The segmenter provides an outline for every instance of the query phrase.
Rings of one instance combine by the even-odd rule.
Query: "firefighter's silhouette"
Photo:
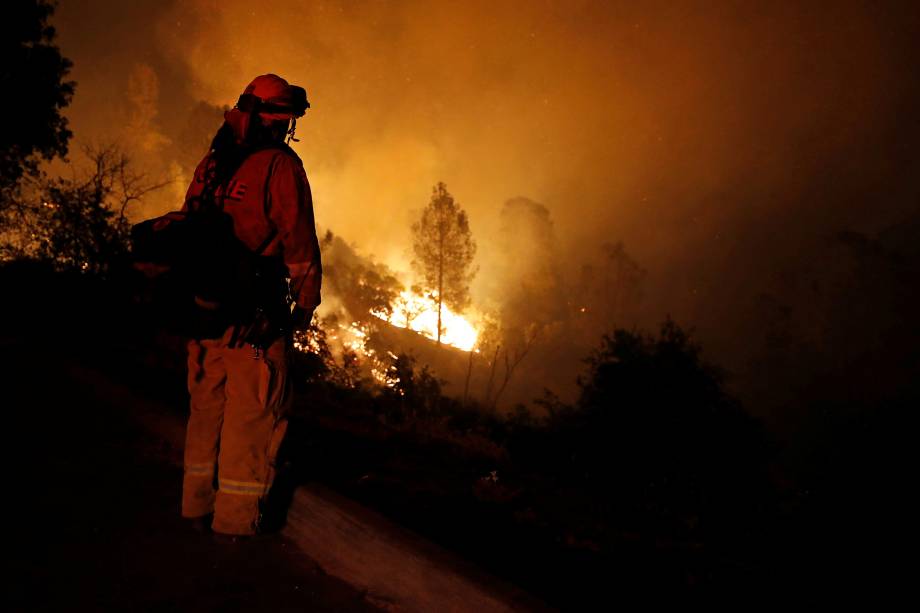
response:
[[[261,506],[274,479],[274,461],[286,429],[285,409],[291,397],[288,370],[291,330],[308,323],[320,299],[321,267],[310,189],[301,160],[285,141],[291,139],[296,121],[308,107],[305,91],[272,74],[258,76],[246,88],[215,137],[211,150],[199,164],[185,198],[185,211],[213,205],[232,219],[233,234],[259,262],[258,308],[188,343],[188,387],[191,399],[184,460],[182,514],[200,524],[209,521],[213,532],[232,535],[249,535],[258,532]],[[195,301],[202,310],[223,308],[202,296]]]

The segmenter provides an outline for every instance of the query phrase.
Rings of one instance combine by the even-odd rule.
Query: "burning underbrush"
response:
[[[366,387],[379,390],[398,389],[400,377],[392,375],[396,362],[404,358],[426,367],[449,397],[490,410],[532,403],[549,388],[562,399],[571,400],[575,392],[575,383],[583,355],[597,340],[597,317],[607,310],[592,292],[581,286],[563,287],[560,275],[546,273],[544,267],[534,271],[515,269],[497,281],[510,289],[486,311],[471,307],[457,313],[449,304],[442,304],[440,343],[438,339],[438,309],[436,293],[411,283],[412,279],[362,255],[342,238],[327,231],[321,242],[324,268],[323,302],[310,329],[297,336],[296,349],[309,354],[325,378],[347,387]],[[577,302],[566,296],[579,296]]]
[[[321,316],[317,313],[308,329],[295,334],[294,348],[315,361],[315,376],[320,376],[337,385],[352,388],[387,389],[404,394],[400,387],[402,380],[399,372],[407,362],[438,366],[436,372],[459,373],[474,356],[468,356],[472,352],[447,344],[439,345],[423,333],[396,325],[374,314],[356,318],[343,309]]]
[[[324,303],[320,306],[309,329],[296,335],[294,348],[313,357],[317,372],[332,382],[349,388],[360,387],[395,390],[401,394],[399,372],[406,360],[421,361],[454,378],[472,358],[469,353],[478,351],[479,332],[472,321],[444,306],[442,310],[441,338],[438,344],[438,306],[433,296],[416,287],[407,288],[388,268],[360,255],[341,238],[328,231],[322,242],[325,272]]]
[[[431,340],[438,340],[438,305],[431,295],[423,295],[411,290],[402,290],[389,309],[371,310],[372,315],[394,326],[415,332]],[[455,313],[445,305],[442,309],[441,336],[440,343],[468,352],[475,350],[479,333],[473,323],[459,314]]]

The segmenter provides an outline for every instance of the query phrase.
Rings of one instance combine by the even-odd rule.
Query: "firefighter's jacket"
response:
[[[299,307],[310,310],[319,305],[322,273],[319,247],[315,227],[311,191],[302,162],[294,151],[285,145],[255,151],[245,159],[228,183],[216,191],[215,198],[232,218],[236,235],[252,252],[262,248],[261,255],[279,257],[286,266],[291,283],[291,295]],[[199,165],[186,195],[186,207],[191,199],[201,194],[211,159],[207,155]]]

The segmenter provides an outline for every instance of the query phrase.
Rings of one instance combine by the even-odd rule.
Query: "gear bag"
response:
[[[231,215],[210,206],[202,210],[175,212],[134,225],[131,232],[134,267],[145,274],[148,283],[141,298],[156,320],[174,332],[197,339],[220,337],[229,326],[236,325],[252,328],[263,327],[267,324],[259,319],[282,321],[287,305],[287,286],[284,272],[276,258],[260,256],[276,234],[272,232],[253,253],[235,236]]]
[[[242,330],[242,340],[264,348],[285,332],[290,322],[290,313],[286,269],[279,258],[261,256],[278,232],[274,228],[253,252],[235,236],[232,216],[223,211],[223,190],[246,159],[256,151],[281,146],[273,142],[253,144],[238,141],[229,115],[212,140],[210,157],[205,170],[205,186],[201,195],[186,202],[186,210],[171,213],[134,225],[131,232],[134,268],[144,273],[147,281],[144,291],[140,292],[141,303],[146,305],[156,321],[180,335],[200,339],[220,337],[230,325],[238,326],[233,341]]]

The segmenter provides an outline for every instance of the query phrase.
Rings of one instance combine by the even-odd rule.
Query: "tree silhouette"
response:
[[[718,522],[737,521],[754,511],[767,485],[764,469],[769,447],[761,425],[744,412],[740,404],[724,391],[722,373],[701,358],[701,347],[673,321],[667,320],[656,337],[621,329],[603,337],[601,345],[587,360],[588,372],[578,380],[582,391],[575,409],[558,413],[555,424],[565,442],[557,452],[573,473],[595,488],[604,489],[625,499],[642,500],[670,516],[701,516],[708,521],[718,514]]]
[[[133,169],[130,159],[114,145],[90,148],[84,150],[91,170],[80,176],[74,170],[74,178],[46,178],[34,182],[34,193],[20,203],[23,213],[21,226],[15,237],[0,246],[0,257],[7,259],[27,258],[50,262],[58,269],[73,269],[91,273],[104,273],[116,258],[126,253],[128,246],[129,225],[126,218],[126,209],[130,203],[140,201],[147,195],[166,186],[169,182],[153,182]]]
[[[469,284],[476,271],[472,266],[476,245],[472,238],[466,213],[448,192],[444,183],[440,181],[433,189],[431,201],[424,210],[420,219],[412,225],[414,255],[413,266],[422,277],[426,288],[434,293],[438,308],[438,330],[437,341],[439,345],[442,332],[442,311],[444,302],[458,310],[462,310],[469,304]]]
[[[605,257],[603,285],[603,294],[605,310],[610,321],[618,323],[623,316],[627,305],[638,300],[641,289],[641,285],[646,273],[626,251],[622,240],[614,244],[606,243],[602,247]]]
[[[40,161],[66,155],[72,134],[67,127],[67,119],[60,113],[69,103],[74,92],[75,82],[65,80],[72,65],[54,44],[55,29],[47,23],[54,10],[53,4],[40,0],[15,0],[4,6],[4,16],[0,23],[0,92],[0,111],[6,119],[4,127],[0,132],[0,212],[4,218],[15,205],[14,192],[23,176],[38,177]]]
[[[500,213],[500,230],[502,239],[496,252],[496,261],[498,272],[495,276],[502,297],[501,318],[503,327],[523,330],[535,323],[544,324],[563,318],[566,314],[566,292],[562,289],[563,281],[555,229],[549,209],[544,205],[524,197],[518,197],[506,201]]]

